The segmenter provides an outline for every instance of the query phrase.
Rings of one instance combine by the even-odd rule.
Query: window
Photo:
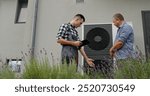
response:
[[[18,0],[17,8],[16,13],[15,23],[25,23],[27,18],[27,10],[28,4],[28,0]]]

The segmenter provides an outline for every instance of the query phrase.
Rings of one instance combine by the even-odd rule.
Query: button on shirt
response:
[[[116,55],[116,59],[121,59],[132,58],[136,57],[134,55],[133,42],[134,44],[134,35],[132,27],[125,22],[118,28],[118,31],[115,39],[115,41],[119,40],[123,42],[123,46],[119,49],[117,50]]]
[[[74,26],[73,26],[69,23],[65,24],[62,24],[59,29],[59,31],[57,35],[56,39],[58,39],[62,38],[69,41],[80,41],[78,33],[75,28]],[[61,55],[62,53],[62,58],[76,58],[78,54],[78,48],[74,46],[66,45],[62,45],[62,50]]]

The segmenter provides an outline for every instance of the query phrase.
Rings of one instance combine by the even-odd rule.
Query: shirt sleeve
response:
[[[57,40],[62,38],[65,39],[65,34],[67,29],[67,25],[66,24],[62,24],[59,29],[59,33],[58,31],[56,38]]]
[[[119,40],[123,42],[123,43],[126,42],[127,39],[133,31],[132,27],[128,27],[130,26],[127,27],[122,29],[120,33],[119,38],[116,40]]]

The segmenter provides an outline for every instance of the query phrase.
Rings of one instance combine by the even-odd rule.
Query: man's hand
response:
[[[74,41],[73,40],[72,45],[77,47],[81,45],[83,43],[79,41]]]
[[[111,59],[112,58],[115,56],[116,50],[113,48],[112,47],[109,51]]]
[[[115,55],[116,51],[122,47],[123,46],[123,42],[119,40],[115,42],[114,47],[113,45],[111,49],[110,47],[109,54],[110,52],[110,56],[112,59]]]
[[[57,43],[61,43],[59,44],[64,45],[76,46],[77,47],[81,45],[83,43],[79,41],[69,41],[62,38],[60,39],[59,40],[58,38]]]
[[[90,58],[89,58],[87,59],[86,60],[86,61],[90,67],[95,67],[95,64],[93,62],[94,60]]]

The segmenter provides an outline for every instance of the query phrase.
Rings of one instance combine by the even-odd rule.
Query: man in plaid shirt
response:
[[[73,61],[71,60],[75,60],[75,61],[78,65],[78,48],[81,44],[81,42],[79,38],[78,33],[76,29],[76,28],[80,27],[83,22],[85,22],[85,19],[83,15],[82,14],[78,14],[74,16],[74,17],[69,23],[63,24],[60,26],[59,31],[57,35],[57,43],[61,44],[62,46],[61,57],[62,55],[62,62],[64,63],[65,60],[67,64],[69,64]],[[84,51],[82,47],[80,50],[79,50],[82,55],[86,61],[87,63],[88,64],[93,67],[94,65],[93,60],[87,57],[86,53]]]

